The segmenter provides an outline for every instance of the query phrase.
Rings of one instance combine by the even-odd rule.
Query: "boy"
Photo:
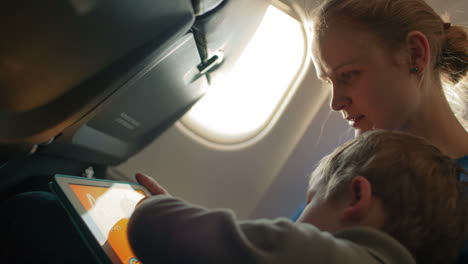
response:
[[[309,203],[296,224],[287,219],[236,221],[233,212],[226,210],[209,210],[189,204],[173,197],[150,177],[139,174],[136,179],[154,194],[162,194],[147,199],[138,206],[129,223],[129,240],[137,256],[145,263],[356,263],[453,263],[464,240],[468,235],[467,209],[463,185],[457,180],[462,170],[448,157],[422,139],[408,134],[375,130],[366,133],[337,148],[334,152],[322,160],[312,175],[307,198]]]

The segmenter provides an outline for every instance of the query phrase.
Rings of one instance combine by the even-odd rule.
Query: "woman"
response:
[[[315,34],[312,47],[313,61],[319,78],[328,83],[333,92],[330,107],[335,111],[340,111],[358,134],[374,128],[406,131],[425,138],[447,155],[462,162],[468,162],[468,89],[467,81],[468,59],[468,41],[466,28],[445,22],[422,0],[327,0],[312,13],[311,25]],[[458,119],[452,110],[444,93],[443,84],[447,85],[451,94],[458,88],[458,101],[451,104],[458,111]]]

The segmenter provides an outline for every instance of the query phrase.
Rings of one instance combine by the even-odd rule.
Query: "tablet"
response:
[[[88,247],[94,254],[99,262],[109,264],[134,264],[141,263],[135,256],[130,247],[127,237],[127,223],[137,203],[143,198],[151,194],[142,186],[138,184],[106,180],[92,179],[63,175],[55,175],[53,180],[50,184],[51,189],[56,194],[77,228]]]

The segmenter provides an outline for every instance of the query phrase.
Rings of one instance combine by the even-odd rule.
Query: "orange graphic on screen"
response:
[[[141,264],[141,262],[136,260],[132,262],[130,262],[135,256],[129,245],[127,237],[127,232],[128,218],[123,218],[114,225],[110,232],[108,237],[108,241],[111,246],[118,256],[121,261],[126,260],[122,263],[126,263]]]
[[[138,264],[142,264],[135,256],[129,244],[127,237],[127,233],[128,217],[124,217],[117,221],[113,221],[114,223],[107,234],[107,239],[105,247],[110,246],[118,257],[121,263]],[[96,209],[98,201],[105,193],[110,191],[110,188],[70,184],[71,188],[87,212],[90,212],[93,208]],[[98,208],[100,214],[108,214],[105,208]],[[120,206],[126,207],[125,199],[120,200]],[[142,195],[147,196],[140,190],[131,190],[131,192],[137,192]],[[126,190],[118,190],[122,192],[128,192],[127,188]],[[132,201],[136,203],[138,201]],[[135,205],[131,209],[132,211]]]
[[[78,198],[80,202],[84,207],[86,211],[90,211],[92,207],[94,207],[96,203],[96,200],[109,190],[108,188],[90,186],[80,185],[70,184],[71,189],[72,189]]]

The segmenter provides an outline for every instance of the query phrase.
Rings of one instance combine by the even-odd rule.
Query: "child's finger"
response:
[[[170,195],[168,191],[163,188],[158,182],[151,177],[141,173],[136,173],[135,177],[138,183],[139,183],[145,187],[149,190],[151,194],[155,195],[159,195],[163,194],[166,195]]]

